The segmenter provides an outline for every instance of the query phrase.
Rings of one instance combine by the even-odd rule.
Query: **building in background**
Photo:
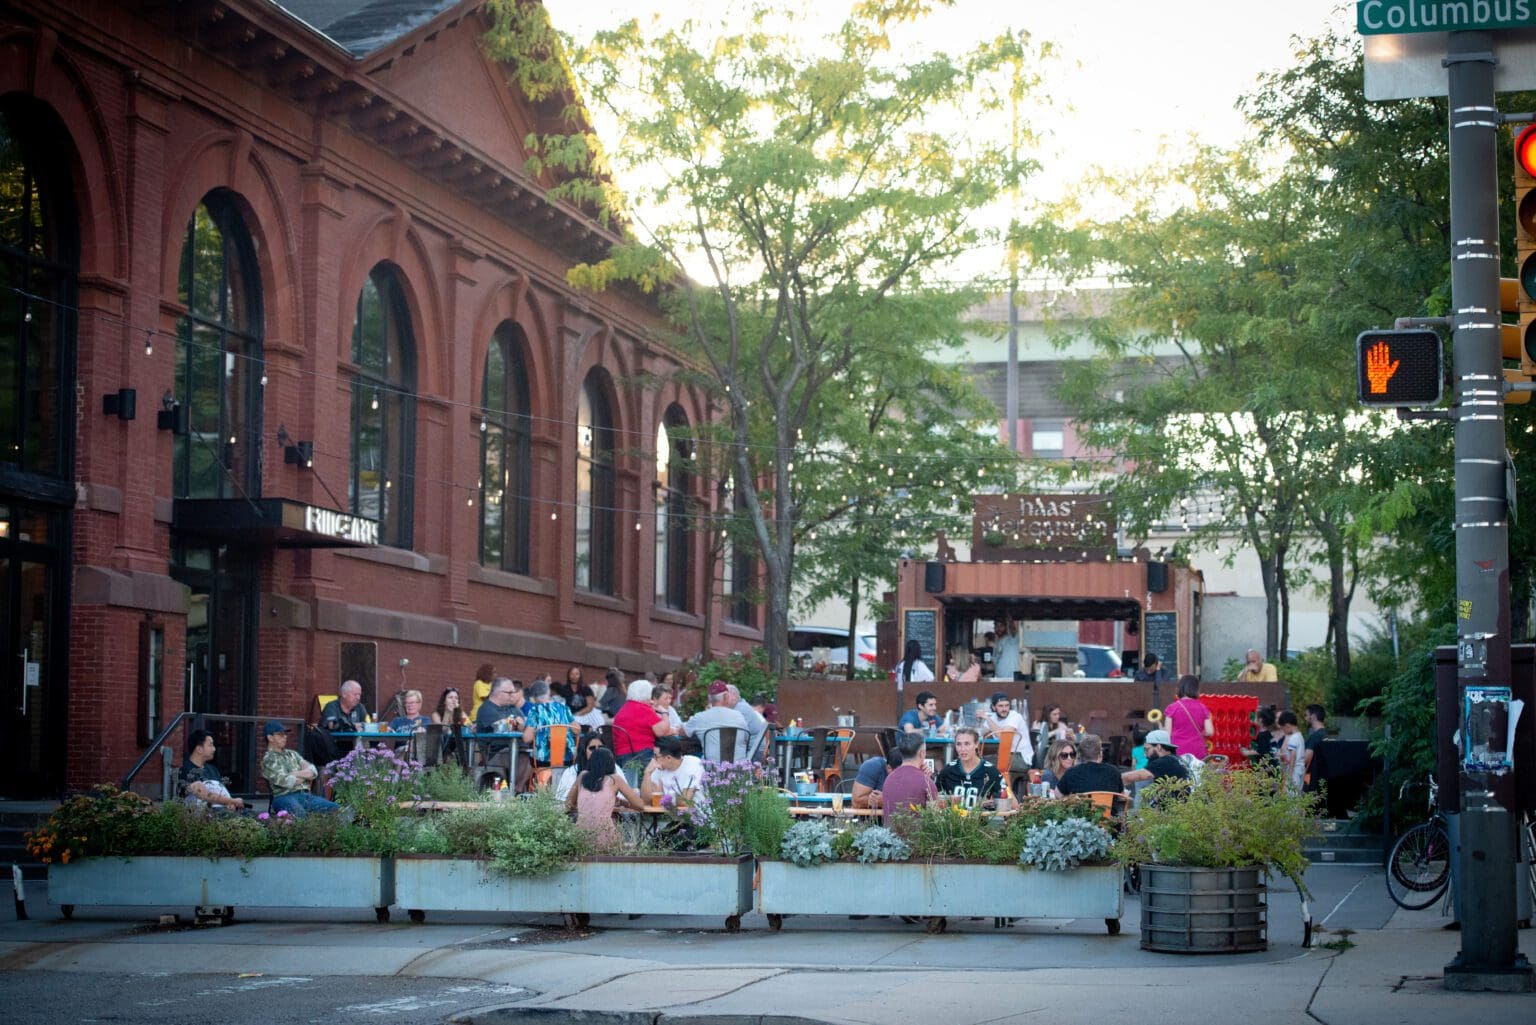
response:
[[[670,381],[676,360],[652,341],[660,322],[655,306],[635,291],[580,295],[564,283],[568,266],[600,256],[615,236],[578,208],[543,198],[550,181],[526,175],[521,140],[555,124],[568,97],[531,107],[478,45],[488,25],[481,0],[120,0],[2,0],[0,25],[0,631],[5,714],[0,792],[11,797],[50,794],[120,777],[178,711],[303,717],[345,677],[361,680],[370,709],[409,683],[433,705],[445,685],[468,686],[481,662],[514,677],[576,665],[636,672],[759,640],[752,607],[706,580],[704,540],[686,522],[714,493],[687,471],[686,427],[711,415],[704,397]],[[220,738],[221,764],[246,786],[257,746],[248,730]]]

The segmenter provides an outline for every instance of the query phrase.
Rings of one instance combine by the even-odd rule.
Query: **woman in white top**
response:
[[[896,680],[900,683],[913,683],[932,682],[935,678],[932,671],[921,659],[921,646],[916,639],[907,640],[903,662],[896,668]]]

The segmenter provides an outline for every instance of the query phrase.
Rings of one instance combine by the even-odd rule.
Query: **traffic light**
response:
[[[1442,398],[1444,381],[1443,348],[1439,335],[1435,331],[1426,329],[1364,331],[1357,338],[1358,399],[1365,405],[1381,407],[1428,407],[1437,405]]]
[[[1520,323],[1501,323],[1501,350],[1504,361],[1519,361],[1519,369],[1504,368],[1504,376],[1508,384],[1530,385],[1536,363],[1527,356],[1523,343]],[[1520,291],[1518,279],[1513,278],[1500,278],[1500,314],[1518,314],[1520,310]],[[1506,392],[1505,405],[1522,405],[1530,402],[1533,393],[1528,390]]]
[[[1536,123],[1525,127],[1514,137],[1514,195],[1516,219],[1516,269],[1519,354],[1521,373],[1528,375],[1536,374]],[[1501,287],[1501,306],[1504,306],[1505,290]]]

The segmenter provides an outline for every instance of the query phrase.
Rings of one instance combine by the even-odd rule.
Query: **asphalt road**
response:
[[[177,974],[177,965],[161,972],[115,975],[42,972],[0,972],[0,1021],[10,1025],[205,1025],[212,1020],[227,1025],[274,1025],[282,1023],[409,1025],[438,1025],[456,1011],[516,1001],[527,994],[517,987],[476,982],[460,983],[418,978],[264,976],[249,978]]]

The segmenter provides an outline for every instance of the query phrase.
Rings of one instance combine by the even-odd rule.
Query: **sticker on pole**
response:
[[[1512,702],[1512,689],[1507,686],[1467,686],[1465,693],[1464,718],[1464,771],[1471,773],[1503,774],[1513,767],[1512,753],[1515,728],[1521,710],[1521,702]]]
[[[1377,330],[1363,332],[1357,337],[1358,399],[1365,405],[1381,407],[1428,407],[1438,405],[1443,395],[1444,379],[1444,349],[1439,335],[1431,329]]]

